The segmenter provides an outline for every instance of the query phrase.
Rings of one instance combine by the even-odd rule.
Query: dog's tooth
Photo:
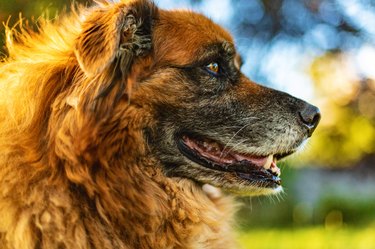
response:
[[[277,167],[276,162],[277,161],[272,161],[270,168],[270,170],[278,176],[280,176],[281,172],[280,168]]]
[[[267,170],[268,169],[270,169],[273,162],[273,155],[269,155],[267,158],[267,160],[263,167],[264,168]]]
[[[210,145],[208,145],[207,150],[210,152],[214,152],[215,150],[213,149],[215,148]]]
[[[216,152],[220,151],[220,145],[216,142],[215,142],[211,144],[212,148],[212,151]]]

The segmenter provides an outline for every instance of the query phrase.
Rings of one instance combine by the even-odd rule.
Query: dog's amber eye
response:
[[[220,70],[219,64],[215,62],[212,62],[205,66],[206,70],[213,75],[216,76],[219,74]]]

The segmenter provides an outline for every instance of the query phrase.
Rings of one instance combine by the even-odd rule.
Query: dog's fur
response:
[[[208,169],[188,160],[177,148],[175,137],[182,132],[189,131],[217,140],[241,152],[264,155],[292,153],[308,135],[295,112],[305,103],[286,94],[257,85],[241,74],[239,57],[235,51],[232,38],[227,32],[202,15],[187,11],[167,11],[158,9],[152,2],[144,0],[123,0],[119,2],[101,1],[91,8],[78,8],[71,14],[54,21],[41,23],[39,32],[23,29],[20,33],[7,29],[7,56],[0,67],[0,249],[54,249],[73,248],[77,249],[174,248],[235,248],[230,225],[235,206],[230,196],[209,195],[202,190],[202,183],[209,183],[228,191],[247,194],[273,193],[278,190],[238,178],[236,174]],[[225,74],[216,77],[209,74],[203,66],[217,60],[225,69]]]

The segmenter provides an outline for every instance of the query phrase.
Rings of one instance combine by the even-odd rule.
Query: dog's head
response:
[[[125,137],[119,143],[117,152],[112,155],[117,156],[121,153],[131,153],[125,148],[128,141],[126,126],[131,124],[142,131],[146,153],[158,161],[166,176],[186,178],[202,184],[207,183],[238,194],[260,194],[275,193],[281,190],[280,171],[276,164],[277,160],[295,152],[304,141],[310,137],[319,122],[320,116],[318,109],[301,100],[284,93],[256,84],[241,73],[241,58],[237,51],[231,35],[221,27],[202,15],[189,11],[172,11],[160,10],[151,2],[145,0],[114,3],[103,3],[88,11],[82,25],[82,30],[76,41],[75,54],[81,69],[90,84],[86,85],[96,89],[91,97],[80,98],[76,105],[84,107],[96,115],[96,122],[100,122],[102,116],[113,122],[108,132],[100,131],[104,138],[113,135],[115,130],[117,137]],[[130,108],[138,113],[121,111]],[[128,119],[137,116],[134,121]]]

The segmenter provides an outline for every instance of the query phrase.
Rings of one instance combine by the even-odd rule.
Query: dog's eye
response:
[[[218,76],[220,72],[220,67],[218,63],[216,62],[212,62],[208,64],[205,67],[206,71],[212,75],[214,76]]]

